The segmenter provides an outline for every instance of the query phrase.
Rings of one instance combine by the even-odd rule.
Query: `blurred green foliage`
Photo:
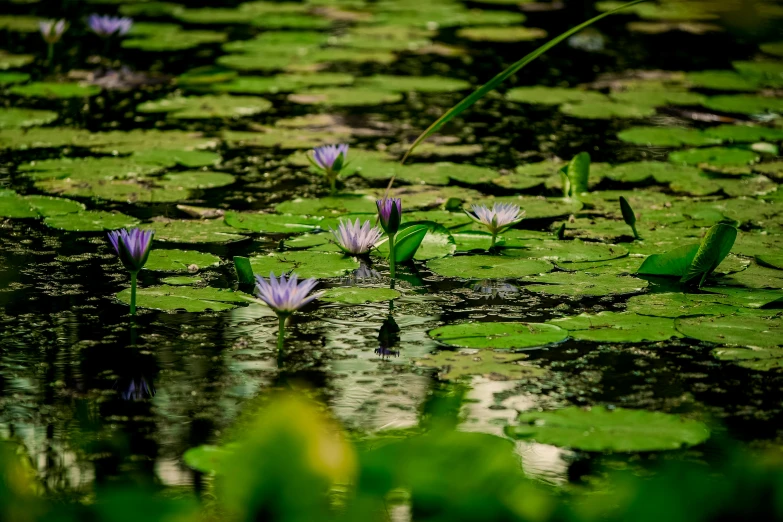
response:
[[[0,442],[0,521],[25,522],[79,521],[210,522],[216,521],[337,522],[404,520],[435,522],[555,521],[572,522],[623,521],[646,522],[689,522],[747,520],[783,520],[783,461],[780,454],[756,454],[728,442],[711,463],[667,459],[654,473],[611,472],[598,488],[554,488],[526,477],[511,441],[487,434],[457,431],[458,415],[463,393],[459,388],[441,388],[426,407],[419,427],[356,440],[347,436],[318,403],[295,394],[272,396],[256,416],[244,423],[237,439],[222,447],[196,447],[184,457],[189,465],[214,476],[202,498],[175,498],[165,490],[150,491],[139,486],[98,486],[88,502],[54,500],[42,495],[29,460],[20,444]]]

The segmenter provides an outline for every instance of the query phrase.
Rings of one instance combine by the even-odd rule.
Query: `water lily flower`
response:
[[[45,42],[51,45],[57,43],[61,38],[63,34],[68,27],[66,20],[62,19],[60,20],[45,20],[39,21],[39,29]]]
[[[317,284],[317,280],[312,278],[298,282],[297,274],[291,274],[288,279],[282,274],[277,280],[274,273],[270,273],[269,282],[260,276],[256,276],[256,293],[260,299],[266,303],[279,317],[278,349],[283,349],[285,320],[292,314],[314,300],[322,296],[325,292],[310,293]]]
[[[385,198],[376,201],[381,226],[387,234],[389,238],[389,252],[390,276],[394,281],[396,269],[395,236],[399,229],[402,211],[401,199],[397,198]]]
[[[318,147],[313,150],[312,156],[307,156],[314,167],[325,174],[329,182],[332,194],[336,191],[336,181],[341,171],[346,165],[346,160],[349,147],[347,144],[329,145]]]
[[[154,231],[150,230],[142,230],[137,228],[129,229],[125,229],[110,231],[108,234],[108,238],[124,266],[131,273],[131,315],[135,315],[136,301],[136,294],[137,278],[138,272],[142,269],[148,258],[151,248]]]
[[[381,229],[372,225],[370,220],[366,220],[362,225],[358,219],[353,223],[349,220],[340,222],[337,230],[330,229],[336,240],[338,247],[344,252],[348,254],[359,255],[366,254],[378,242],[382,235]]]
[[[137,401],[155,397],[156,391],[151,382],[149,384],[143,376],[137,378],[131,378],[128,382],[126,387],[122,390],[120,394],[123,400],[130,400]]]
[[[496,240],[498,234],[503,231],[521,222],[524,216],[525,212],[520,210],[520,207],[511,203],[496,203],[490,208],[484,205],[472,205],[473,214],[467,211],[465,212],[472,220],[485,226],[492,235],[492,239],[490,249],[494,247]]]
[[[103,16],[95,14],[91,14],[88,18],[87,22],[90,29],[102,38],[106,38],[115,35],[121,36],[127,34],[131,28],[133,20],[127,17],[114,17],[106,15]]]

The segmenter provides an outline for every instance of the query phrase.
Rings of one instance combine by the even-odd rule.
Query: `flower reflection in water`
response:
[[[473,291],[479,293],[481,298],[488,299],[496,298],[507,299],[519,293],[519,288],[504,281],[488,280],[482,280],[473,286]]]
[[[153,383],[146,380],[144,376],[137,377],[128,379],[120,392],[121,399],[128,401],[139,401],[154,397],[156,393]]]

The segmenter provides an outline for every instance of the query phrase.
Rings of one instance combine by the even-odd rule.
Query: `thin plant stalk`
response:
[[[278,314],[279,323],[278,338],[278,352],[282,352],[284,348],[285,330],[285,324],[287,317],[285,314]]]
[[[133,317],[136,313],[136,306],[137,284],[137,276],[138,272],[131,272],[131,292],[130,309],[130,313]]]
[[[333,196],[337,194],[337,190],[336,186],[337,176],[330,173],[329,177],[330,185],[330,195]]]
[[[390,275],[393,284],[396,274],[396,266],[395,243],[394,244],[395,239],[394,234],[389,234],[389,255],[390,271]]]
[[[489,249],[491,252],[495,247],[497,235],[497,232],[493,232],[495,233],[492,233],[491,242]]]
[[[51,73],[54,69],[54,44],[55,43],[52,42],[48,43],[47,52],[47,60],[50,71]]]

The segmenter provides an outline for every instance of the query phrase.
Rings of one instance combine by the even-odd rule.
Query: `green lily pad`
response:
[[[302,278],[327,278],[343,276],[360,267],[360,263],[351,257],[336,253],[305,251],[291,251],[293,252],[278,253],[253,257],[250,260],[254,273],[266,277],[272,272],[278,275],[289,272],[295,273]]]
[[[521,379],[540,376],[546,374],[546,371],[534,366],[523,364],[519,361],[526,359],[527,355],[519,353],[504,353],[488,351],[465,350],[453,352],[444,350],[413,360],[417,367],[438,369],[438,378],[445,380],[458,380],[466,376],[479,375],[487,376],[494,380],[508,380]]]
[[[701,105],[707,97],[701,94],[684,91],[661,89],[650,90],[636,89],[618,92],[610,94],[610,98],[614,101],[631,105],[647,105],[651,107],[656,107],[684,105]]]
[[[718,70],[685,73],[686,82],[695,87],[725,91],[755,91],[759,88],[759,84],[750,77],[741,75],[733,71]]]
[[[35,61],[36,55],[18,55],[9,53],[3,50],[0,50],[0,70],[3,70],[22,67]],[[36,32],[38,30],[37,25],[37,18],[36,21]]]
[[[171,249],[153,249],[150,254],[144,268],[148,270],[171,272],[188,272],[191,265],[195,265],[199,269],[217,265],[220,261],[220,258],[211,254],[194,251]]]
[[[240,229],[261,233],[295,233],[311,231],[318,228],[322,218],[320,218],[286,215],[255,213],[249,213],[230,211],[225,214],[224,218],[227,225]]]
[[[0,217],[11,218],[32,218],[56,216],[80,212],[85,210],[85,206],[78,202],[66,199],[35,195],[31,196],[21,196],[11,191],[0,191]]]
[[[473,41],[481,41],[505,43],[529,41],[545,38],[548,34],[546,30],[538,28],[522,27],[486,26],[480,27],[471,27],[459,29],[456,33],[458,37]]]
[[[192,168],[199,167],[213,166],[220,161],[221,156],[215,152],[200,150],[181,150],[161,149],[155,148],[133,152],[132,159],[141,163],[148,163],[163,166],[169,166],[178,165]]]
[[[778,41],[774,42],[770,42],[766,43],[760,45],[760,49],[765,53],[774,55],[779,56],[783,56],[783,41]]]
[[[331,20],[324,18],[304,14],[286,13],[280,13],[273,16],[265,16],[252,18],[251,22],[254,26],[261,27],[265,29],[323,29],[327,28],[332,24]]]
[[[783,289],[753,288],[716,286],[706,286],[701,289],[707,292],[718,294],[729,300],[729,302],[739,307],[758,308],[778,308],[783,307]]]
[[[2,15],[0,18],[0,30],[5,30],[15,32],[33,33],[39,31],[39,24],[40,18],[33,16],[11,15]]]
[[[554,262],[565,263],[593,262],[619,258],[628,255],[628,250],[623,246],[590,242],[584,242],[580,240],[567,241],[547,240],[521,240],[507,239],[504,254],[517,257],[541,259]]]
[[[247,237],[238,234],[238,230],[225,224],[222,219],[213,219],[211,220],[161,220],[142,227],[155,230],[155,240],[176,243],[229,243],[243,240]]]
[[[130,33],[131,37],[123,40],[120,45],[124,48],[152,52],[172,52],[195,48],[201,45],[221,43],[227,39],[227,34],[220,32],[205,30],[183,30],[178,26],[171,24],[159,24],[145,23],[144,34],[140,34],[141,24],[136,23]]]
[[[20,96],[35,98],[85,98],[100,94],[101,88],[94,85],[82,85],[74,83],[40,82],[32,82],[25,84],[12,86],[9,91],[13,94]]]
[[[711,353],[719,360],[731,362],[745,368],[758,371],[763,371],[780,370],[783,366],[783,348],[716,348]]]
[[[783,62],[779,61],[735,61],[731,64],[738,72],[744,76],[751,78],[760,85],[774,88],[783,87]]]
[[[759,156],[755,152],[743,149],[737,149],[721,147],[709,147],[711,148],[690,149],[669,153],[669,161],[676,164],[695,165],[707,165],[717,167],[747,165],[759,160]]]
[[[469,82],[462,80],[437,76],[404,76],[382,75],[374,75],[368,77],[360,78],[357,82],[357,88],[361,88],[365,86],[371,89],[383,90],[402,93],[409,92],[416,92],[435,93],[464,91],[472,86]]]
[[[655,114],[655,110],[654,106],[650,105],[623,103],[611,101],[571,103],[560,106],[560,111],[567,115],[579,118],[591,119],[636,118],[644,118]]]
[[[165,113],[170,117],[176,119],[200,119],[245,117],[268,111],[272,107],[272,103],[262,98],[245,96],[217,95],[175,97],[145,102],[137,106],[137,111],[144,113]]]
[[[0,128],[21,128],[48,124],[57,119],[58,115],[56,112],[41,110],[21,108],[12,108],[0,108]]]
[[[692,129],[676,127],[634,127],[618,133],[618,138],[622,141],[639,145],[654,146],[677,147],[685,145],[699,146],[703,145],[720,144],[722,139],[708,136],[696,129]]]
[[[341,195],[320,198],[316,199],[305,199],[299,198],[284,202],[276,205],[275,210],[282,214],[304,215],[330,217],[350,213],[363,213],[370,214],[377,213],[377,207],[375,202],[375,198],[366,195],[348,194],[339,194]]]
[[[187,286],[178,286],[163,285],[151,287],[141,287],[137,289],[137,307],[146,308],[170,312],[180,310],[188,312],[221,311],[231,309],[248,302],[248,297],[234,291],[207,287],[196,288]],[[127,288],[116,295],[117,299],[126,304],[130,304],[131,289]]]
[[[572,102],[595,103],[608,102],[607,96],[597,92],[577,89],[535,86],[537,87],[521,87],[510,89],[506,94],[506,98],[511,101],[530,104],[553,105],[559,105]]]
[[[92,211],[83,211],[81,212],[52,216],[44,219],[44,224],[49,227],[67,231],[78,232],[97,232],[122,228],[133,227],[139,224],[138,220],[132,217],[116,212]]]
[[[31,78],[30,74],[21,72],[15,72],[0,72],[0,86],[4,86],[16,84],[23,83],[27,81]],[[0,59],[2,59],[2,54],[0,54]],[[0,71],[2,68],[0,66]]]
[[[684,317],[676,319],[676,327],[679,332],[688,337],[704,341],[720,344],[758,347],[763,348],[775,348],[783,345],[783,319],[774,316],[774,314],[757,312],[752,315],[749,311],[735,314],[719,316]]]
[[[725,95],[723,96],[716,96],[707,98],[703,103],[706,108],[723,112],[753,115],[768,112],[783,112],[783,99],[749,95]]]
[[[783,252],[778,254],[764,254],[760,255],[755,258],[758,263],[763,266],[776,269],[783,270]]]
[[[648,287],[648,282],[633,277],[604,274],[594,274],[578,271],[580,272],[556,272],[524,278],[525,282],[533,283],[525,287],[529,291],[548,295],[580,297],[585,296],[604,296],[637,293],[644,291]]]
[[[346,304],[361,304],[386,301],[395,299],[401,295],[399,291],[387,288],[342,287],[329,288],[319,300],[327,302],[332,302]]]
[[[501,256],[477,255],[473,256],[459,256],[432,260],[427,263],[427,267],[435,273],[445,277],[453,277],[471,279],[492,279],[515,278],[548,272],[553,269],[553,265],[547,261],[530,259],[524,259]]]
[[[288,100],[295,103],[310,105],[345,106],[373,106],[383,104],[396,103],[402,99],[402,95],[398,93],[386,90],[355,87],[356,88],[333,88],[313,89],[294,94],[288,95]]]
[[[538,443],[585,451],[604,452],[634,452],[675,450],[700,444],[709,438],[710,432],[704,423],[665,413],[617,408],[592,407],[588,411],[575,406],[551,412],[523,412],[518,419],[519,425],[507,428],[507,434],[518,438],[534,440]]]
[[[346,85],[353,83],[354,78],[351,74],[337,73],[312,73],[310,74],[283,74],[270,77],[254,76],[242,76],[227,82],[216,84],[211,89],[215,91],[236,94],[261,94],[296,91],[304,88],[324,86]]]
[[[333,131],[314,131],[302,129],[288,129],[276,127],[269,127],[265,128],[258,128],[256,132],[234,131],[223,131],[224,140],[233,145],[267,147],[277,147],[285,149],[310,149],[321,145],[332,144],[348,137],[350,133],[344,133]]]
[[[548,324],[520,322],[473,322],[448,325],[434,329],[429,332],[431,337],[447,345],[465,348],[488,349],[501,349],[505,350],[541,347],[562,341],[567,338],[568,333],[557,326]]]
[[[167,285],[180,286],[188,286],[193,285],[199,283],[203,281],[200,277],[196,276],[174,276],[161,279],[161,282]]]
[[[606,311],[596,314],[582,314],[578,316],[553,319],[547,324],[553,324],[568,331],[573,339],[602,342],[629,342],[662,341],[681,336],[674,327],[674,319],[666,317],[645,316],[630,312],[615,312]]]
[[[743,125],[720,125],[720,126],[709,128],[704,131],[704,135],[725,141],[740,142],[755,142],[764,140],[769,141],[779,141],[783,140],[783,129]]]
[[[672,318],[701,315],[724,315],[736,312],[742,306],[733,299],[716,294],[690,294],[675,292],[662,292],[631,297],[627,302],[626,310],[640,315]]]

